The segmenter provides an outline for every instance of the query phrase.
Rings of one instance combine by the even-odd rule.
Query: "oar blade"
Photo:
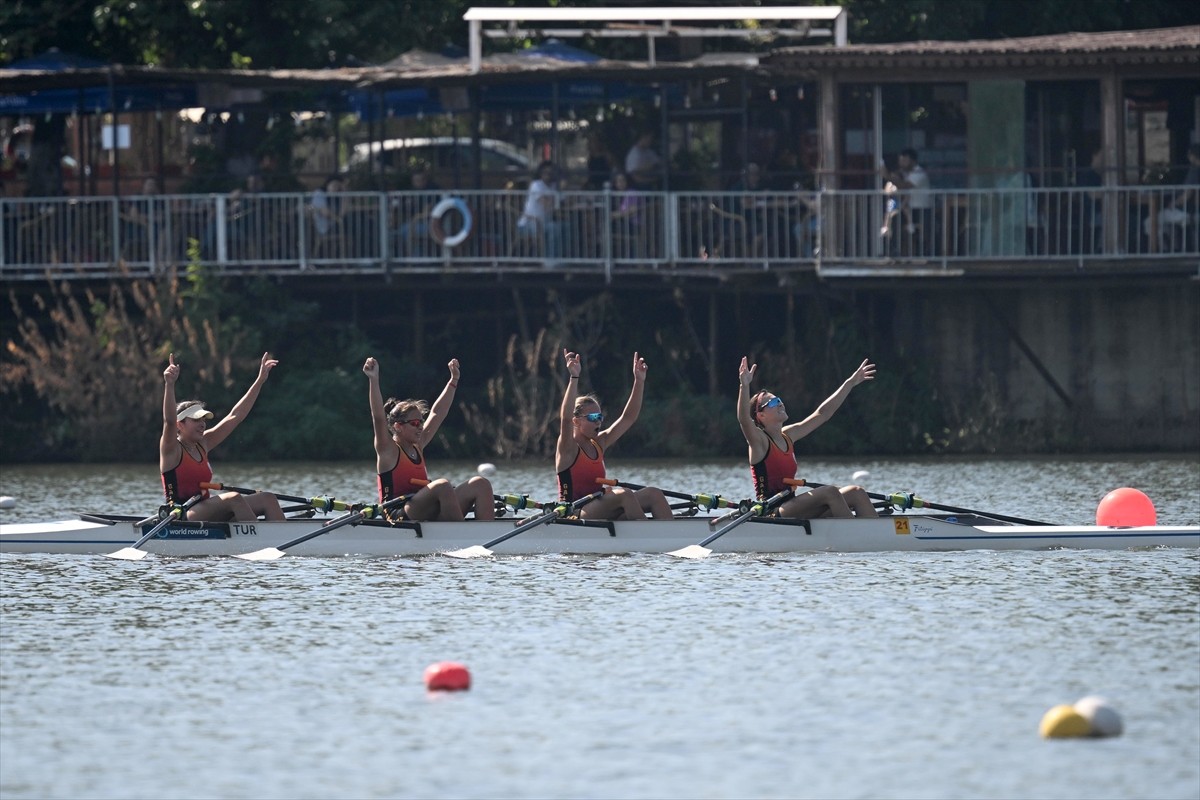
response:
[[[467,559],[485,557],[493,555],[492,551],[481,545],[476,545],[471,547],[450,551],[446,551],[442,554],[450,557],[462,559]]]
[[[277,560],[285,555],[285,551],[273,547],[270,547],[251,552],[242,554],[233,554],[237,558],[250,561],[264,561]]]
[[[697,559],[702,559],[708,557],[713,551],[710,549],[697,544],[688,546],[678,550],[668,552],[667,555],[680,558]]]
[[[105,553],[105,557],[122,560],[138,561],[143,559],[149,554],[145,551],[131,547],[126,547],[112,553]]]

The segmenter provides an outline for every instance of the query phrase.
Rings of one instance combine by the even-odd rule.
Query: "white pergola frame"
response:
[[[619,37],[648,39],[649,63],[655,63],[655,39],[665,37],[737,37],[746,38],[764,36],[799,38],[827,36],[833,38],[836,47],[847,45],[847,15],[841,6],[778,6],[774,7],[712,7],[566,8],[470,7],[462,18],[469,23],[470,72],[479,73],[482,63],[482,38],[561,37]],[[754,28],[688,27],[686,23],[754,21],[792,21],[802,24],[793,28]],[[812,22],[826,23],[829,27],[813,28]],[[601,23],[602,27],[582,27],[586,23]]]

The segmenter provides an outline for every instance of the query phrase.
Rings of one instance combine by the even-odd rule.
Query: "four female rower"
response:
[[[742,357],[739,368],[738,421],[748,445],[748,456],[758,500],[765,500],[788,488],[784,481],[795,477],[797,466],[793,443],[806,436],[828,421],[841,406],[853,388],[862,382],[874,379],[875,367],[867,358],[850,377],[810,415],[801,421],[784,426],[788,416],[782,399],[764,389],[751,397],[748,391],[758,365],[748,366],[748,358]],[[859,486],[847,486],[839,490],[832,486],[822,486],[799,494],[783,503],[779,509],[780,516],[802,518],[833,517],[878,517],[867,493]]]
[[[198,400],[188,400],[176,404],[175,385],[181,371],[171,352],[168,366],[164,371],[163,426],[160,442],[160,471],[167,504],[182,504],[197,494],[204,498],[188,509],[187,518],[191,520],[226,521],[230,520],[245,521],[257,519],[260,515],[270,520],[281,520],[285,518],[277,499],[272,493],[260,492],[247,495],[229,491],[213,498],[200,484],[212,481],[213,473],[208,458],[209,452],[221,444],[248,415],[271,371],[279,363],[267,353],[263,353],[258,374],[253,384],[222,420],[210,429],[206,423],[215,416]]]
[[[581,370],[580,354],[563,350],[569,376],[560,409],[560,431],[556,447],[555,468],[558,478],[560,500],[572,502],[597,491],[601,485],[596,481],[605,477],[604,451],[615,443],[632,427],[640,412],[647,369],[646,362],[635,352],[633,358],[633,387],[621,415],[606,428],[600,429],[605,418],[597,398],[590,394],[580,396],[578,387]],[[614,487],[604,495],[582,506],[578,515],[585,519],[643,519],[647,510],[656,519],[671,519],[672,512],[664,494],[658,488],[646,487],[635,491]]]
[[[406,519],[457,521],[473,510],[476,519],[487,520],[496,518],[492,486],[486,478],[477,476],[456,487],[443,477],[429,482],[423,451],[426,444],[434,437],[450,409],[460,373],[459,360],[453,359],[448,363],[450,378],[431,408],[422,400],[390,398],[384,403],[379,382],[379,366],[375,358],[367,357],[362,370],[369,380],[369,397],[374,436],[380,501],[385,502],[402,495],[412,495],[402,508]]]
[[[382,400],[378,361],[368,356],[362,368],[368,379],[380,502],[407,494],[404,517],[415,520],[461,520],[472,511],[477,519],[495,519],[492,485],[479,475],[458,486],[443,478],[429,481],[423,449],[436,434],[451,407],[460,372],[458,359],[449,361],[450,378],[431,408],[422,400]],[[189,520],[285,519],[274,494],[228,492],[212,497],[200,485],[213,479],[208,456],[246,418],[277,361],[264,352],[256,380],[224,419],[209,429],[207,422],[215,416],[198,400],[175,402],[175,385],[181,371],[172,354],[164,373],[163,428],[160,443],[160,470],[167,503],[182,503],[198,493],[202,499],[188,510]],[[646,362],[635,352],[632,367],[633,385],[621,415],[605,427],[600,403],[593,394],[579,395],[581,355],[564,349],[568,378],[560,409],[560,429],[554,457],[560,501],[573,502],[601,490],[605,476],[604,453],[630,429],[640,414],[647,372]],[[875,366],[867,360],[806,418],[790,425],[782,399],[764,389],[751,397],[750,389],[757,367],[743,357],[739,367],[738,422],[745,437],[756,496],[762,501],[784,490],[797,471],[794,443],[830,420],[857,384],[874,379]],[[805,488],[780,506],[779,515],[797,518],[879,516],[861,486]],[[584,519],[644,519],[647,512],[655,519],[670,519],[673,513],[662,490],[653,487],[631,490],[613,487],[581,507],[578,513]]]

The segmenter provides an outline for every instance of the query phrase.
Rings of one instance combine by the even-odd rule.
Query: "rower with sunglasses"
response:
[[[646,362],[635,352],[633,358],[633,387],[621,415],[606,428],[600,429],[605,418],[597,399],[591,394],[579,396],[580,355],[563,349],[569,376],[560,411],[560,433],[557,443],[555,459],[560,501],[573,502],[599,489],[598,479],[605,478],[604,452],[632,427],[640,412],[647,369]],[[580,507],[580,517],[586,519],[643,519],[647,511],[656,519],[671,519],[672,513],[668,502],[661,489],[646,487],[635,491],[614,486],[601,497]]]
[[[850,377],[812,413],[801,421],[786,426],[787,414],[782,399],[764,389],[751,397],[748,391],[758,365],[748,366],[748,359],[743,356],[739,368],[738,421],[748,444],[748,455],[757,498],[762,501],[786,489],[785,480],[795,478],[797,467],[794,442],[806,436],[828,421],[841,406],[856,385],[874,378],[875,366],[866,359]],[[803,491],[779,506],[779,516],[807,519],[822,517],[878,517],[866,490],[859,486],[821,486]]]
[[[458,359],[453,359],[448,363],[450,378],[431,408],[422,400],[389,398],[385,404],[380,387],[379,366],[375,358],[367,357],[362,370],[369,380],[369,396],[376,452],[380,503],[399,496],[413,495],[403,506],[403,517],[412,520],[461,521],[472,509],[476,519],[495,519],[492,485],[486,478],[476,476],[457,486],[443,478],[429,481],[422,448],[435,436],[450,409],[460,373]]]

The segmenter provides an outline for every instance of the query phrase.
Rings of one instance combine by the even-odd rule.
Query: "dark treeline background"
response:
[[[888,330],[887,302],[817,285],[806,290],[663,286],[614,290],[570,281],[547,288],[468,284],[453,288],[320,286],[264,280],[218,281],[194,266],[182,274],[84,288],[66,283],[11,295],[2,328],[7,351],[0,363],[4,425],[0,428],[0,461],[141,461],[154,452],[161,425],[162,371],[172,351],[183,368],[176,395],[204,400],[221,417],[253,381],[264,349],[280,359],[250,418],[222,448],[222,459],[338,459],[370,457],[371,435],[362,363],[369,354],[380,359],[385,394],[433,400],[448,378],[448,359],[459,358],[463,369],[453,414],[439,438],[438,456],[493,459],[542,458],[552,452],[565,375],[562,358],[564,346],[584,354],[584,390],[595,392],[611,415],[618,413],[628,394],[635,350],[651,365],[645,403],[639,423],[619,444],[622,456],[730,457],[745,448],[735,418],[738,360],[745,354],[760,365],[758,386],[784,395],[795,419],[803,418],[867,357],[881,364],[878,380],[857,389],[835,420],[804,444],[808,452],[841,453],[987,452],[1047,449],[1038,432],[1013,432],[998,412],[940,402],[932,380],[876,331]]]

